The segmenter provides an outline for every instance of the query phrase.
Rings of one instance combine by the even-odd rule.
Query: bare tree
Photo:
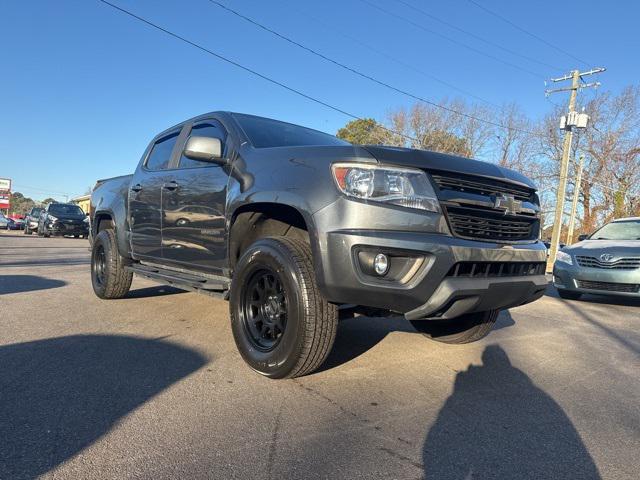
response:
[[[390,130],[400,134],[389,133],[386,144],[423,149],[472,157],[478,156],[486,146],[493,134],[492,126],[477,119],[487,118],[492,114],[488,109],[475,105],[468,105],[464,101],[443,99],[439,103],[444,108],[418,103],[409,108],[400,108],[390,111],[387,116],[386,126]]]

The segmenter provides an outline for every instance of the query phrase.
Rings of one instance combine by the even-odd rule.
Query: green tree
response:
[[[25,197],[22,193],[18,192],[12,192],[10,199],[10,213],[13,214],[24,215],[36,204],[31,198]]]
[[[348,122],[344,127],[338,130],[336,136],[351,143],[358,144],[381,144],[385,143],[386,133],[385,129],[377,122],[374,119],[368,118],[359,119]]]
[[[45,205],[49,203],[58,203],[56,202],[58,201],[53,198],[49,197],[45,199],[41,202]]]

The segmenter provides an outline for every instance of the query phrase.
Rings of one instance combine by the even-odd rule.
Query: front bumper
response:
[[[630,270],[623,270],[581,267],[577,265],[570,265],[563,262],[555,262],[553,269],[553,283],[556,288],[575,292],[593,294],[611,295],[637,298],[640,297],[640,288],[635,291],[623,291],[636,289],[632,286],[640,286],[640,269]],[[593,288],[583,288],[587,285]]]
[[[89,229],[87,225],[83,224],[82,225],[74,224],[55,223],[51,224],[47,227],[47,232],[53,235],[89,235]]]
[[[516,246],[460,239],[446,235],[410,232],[364,231],[330,231],[326,236],[326,248],[322,249],[321,287],[328,299],[334,302],[360,305],[386,309],[405,314],[407,319],[436,318],[453,318],[469,312],[508,308],[530,302],[542,296],[548,282],[544,274],[523,276],[477,277],[469,278],[447,276],[457,262],[544,262],[547,252],[542,244],[536,243]],[[364,273],[359,263],[358,254],[363,249],[407,256],[421,259],[418,266],[400,281],[386,281]]]

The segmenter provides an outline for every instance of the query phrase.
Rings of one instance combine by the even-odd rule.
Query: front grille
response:
[[[607,269],[632,270],[640,268],[640,258],[623,258],[610,262],[602,262],[598,257],[584,256],[576,256],[576,259],[579,266],[583,267]]]
[[[438,188],[438,196],[452,232],[457,237],[500,242],[517,242],[537,239],[540,227],[536,191],[526,186],[485,177],[441,171],[428,171]],[[511,201],[508,208],[496,201],[505,197]]]
[[[640,284],[626,284],[622,283],[602,282],[591,281],[581,280],[576,280],[578,288],[593,290],[628,293],[636,293],[640,292]]]
[[[533,239],[537,238],[537,232],[538,218],[534,216],[520,215],[507,215],[487,209],[483,209],[471,207],[459,207],[447,206],[445,209],[450,226],[454,234],[461,237],[500,241],[517,241]]]
[[[487,178],[461,174],[455,174],[448,172],[430,172],[432,178],[441,190],[451,190],[463,192],[473,193],[486,196],[511,195],[517,200],[532,202],[534,195],[534,190],[526,187]]]
[[[478,277],[503,277],[522,276],[541,275],[545,274],[546,262],[459,262],[452,266],[447,275],[450,277],[467,277],[471,278]]]

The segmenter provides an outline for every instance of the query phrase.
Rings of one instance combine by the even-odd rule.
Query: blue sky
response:
[[[0,177],[12,177],[15,189],[37,199],[81,194],[98,179],[132,172],[149,139],[157,132],[188,117],[212,110],[234,110],[277,118],[335,133],[349,118],[312,103],[209,56],[93,0],[29,1],[7,0],[0,7]],[[278,0],[219,0],[225,4],[333,58],[397,86],[430,99],[465,95],[384,58],[341,35],[338,30],[458,87],[494,103],[517,101],[531,117],[541,116],[553,107],[543,96],[545,79],[584,65],[517,30],[465,0],[430,1],[404,0],[451,24],[496,43],[559,68],[552,69],[512,55],[422,15],[396,0],[340,0],[310,1]],[[116,4],[264,74],[357,115],[382,118],[389,109],[413,103],[410,99],[359,78],[276,38],[204,0],[112,0]],[[510,20],[593,65],[605,65],[609,70],[599,78],[604,88],[616,91],[640,78],[639,41],[636,32],[640,3],[631,1],[601,2],[582,0],[521,2],[497,0],[476,0]],[[446,35],[495,57],[534,72],[528,73],[484,56],[440,37]],[[437,34],[423,30],[394,16],[404,17]],[[552,101],[565,103],[562,94]],[[372,3],[394,14],[382,13]]]

